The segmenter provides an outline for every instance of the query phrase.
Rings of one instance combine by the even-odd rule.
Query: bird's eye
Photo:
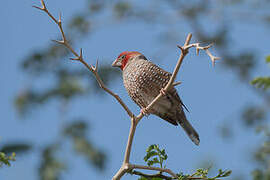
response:
[[[126,55],[123,55],[119,58],[122,60],[126,58]]]

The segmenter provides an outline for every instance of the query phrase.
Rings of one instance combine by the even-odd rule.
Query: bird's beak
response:
[[[119,61],[118,60],[117,58],[112,64],[112,67],[121,67],[122,65],[123,64]]]

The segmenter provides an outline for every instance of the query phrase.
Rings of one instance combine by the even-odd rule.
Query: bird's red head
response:
[[[126,66],[130,59],[139,55],[141,55],[141,53],[134,51],[125,51],[121,53],[118,57],[113,63],[112,66],[114,67],[118,67],[122,70],[123,70],[125,66]]]

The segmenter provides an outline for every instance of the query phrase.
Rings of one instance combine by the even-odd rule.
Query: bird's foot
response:
[[[149,116],[150,115],[149,111],[145,108],[143,108],[139,111],[145,116]]]
[[[160,93],[164,96],[166,96],[166,92],[165,92],[164,88],[161,88]]]

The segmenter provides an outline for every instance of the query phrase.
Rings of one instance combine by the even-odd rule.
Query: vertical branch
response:
[[[135,116],[134,118],[133,116],[131,119],[131,124],[129,134],[127,143],[125,153],[124,160],[123,164],[124,162],[124,164],[129,163],[131,150],[132,145],[134,136],[136,129],[137,125]]]

